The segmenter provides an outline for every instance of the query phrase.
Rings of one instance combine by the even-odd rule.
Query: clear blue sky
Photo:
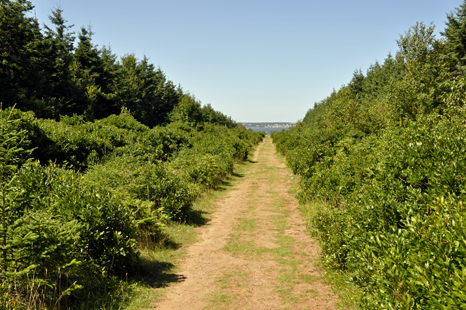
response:
[[[235,121],[251,122],[296,121],[303,118],[308,108],[351,80],[354,70],[361,69],[365,72],[369,66],[377,60],[383,62],[390,51],[394,55],[397,50],[396,40],[418,21],[427,23],[434,22],[438,32],[444,29],[447,12],[452,11],[464,1],[458,0],[352,0],[307,1],[289,0],[237,0],[233,1],[211,0],[131,0],[60,0],[64,15],[77,33],[81,26],[91,25],[94,32],[94,44],[111,46],[114,53],[120,56],[133,52],[138,58],[149,57],[151,62],[162,69],[170,80],[192,93],[204,104],[211,103],[213,108],[231,116]],[[48,15],[58,4],[59,0],[31,0],[35,6],[35,13],[41,24],[49,24]]]

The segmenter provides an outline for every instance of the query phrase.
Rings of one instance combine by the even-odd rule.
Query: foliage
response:
[[[34,297],[29,294],[40,294],[39,302],[44,306],[52,304],[75,291],[81,290],[88,281],[99,281],[98,277],[114,274],[120,275],[131,270],[137,262],[136,227],[132,214],[117,201],[105,193],[92,191],[84,188],[81,183],[82,178],[71,170],[54,166],[42,167],[36,162],[29,162],[22,167],[9,184],[6,198],[8,213],[5,221],[7,246],[8,252],[6,256],[3,283],[15,282],[15,289],[9,292],[23,303]]]
[[[22,108],[28,106],[37,96],[37,92],[41,87],[42,76],[39,64],[35,61],[40,55],[38,49],[43,38],[39,28],[38,23],[35,19],[27,16],[33,7],[30,1],[22,0],[17,1],[2,1],[0,5],[0,33],[2,33],[2,39],[0,47],[0,97],[6,107],[8,102],[12,104],[17,103],[18,107]]]
[[[228,127],[229,128],[233,128],[237,126],[235,122],[229,117],[218,111],[215,111],[209,103],[201,108],[201,117],[204,122],[214,124],[223,125]]]
[[[447,39],[446,44],[446,58],[450,61],[450,65],[452,70],[454,74],[459,75],[464,73],[465,60],[466,56],[466,4],[463,2],[455,11],[447,15],[447,19],[446,26],[445,30],[440,33]]]
[[[36,19],[30,16],[34,7],[29,0],[0,1],[0,97],[6,109],[0,106],[0,268],[0,309],[106,308],[105,302],[110,299],[104,291],[122,282],[128,287],[127,276],[133,276],[143,262],[139,256],[140,242],[158,242],[164,247],[160,227],[199,217],[190,210],[194,200],[205,190],[214,188],[232,173],[235,162],[246,160],[252,146],[262,140],[263,134],[239,128],[232,119],[208,105],[204,106],[192,95],[184,93],[181,87],[168,80],[164,72],[150,63],[146,56],[139,60],[133,53],[118,57],[107,47],[100,48],[92,42],[93,29],[82,27],[77,35],[73,31],[73,25],[68,24],[60,7],[53,10],[48,24],[41,27]]]
[[[192,94],[186,94],[181,97],[180,101],[170,115],[170,120],[173,122],[179,122],[183,123],[192,127],[196,127],[196,125],[202,121],[201,108],[201,104]]]
[[[15,105],[23,111],[34,111],[37,116],[58,120],[61,115],[73,116],[73,114],[84,115],[86,120],[101,119],[117,113],[123,108],[128,109],[137,120],[150,127],[169,123],[168,115],[178,103],[183,94],[182,88],[167,79],[164,72],[150,63],[146,57],[139,61],[133,54],[125,55],[119,59],[106,47],[99,49],[92,41],[93,32],[90,27],[80,29],[77,45],[75,34],[72,30],[73,25],[68,25],[61,8],[54,9],[49,19],[52,26],[45,25],[42,30],[37,19],[29,17],[34,7],[30,1],[23,0],[1,1],[0,8],[0,28],[2,34],[7,34],[2,40],[0,48],[0,95],[6,108]]]
[[[138,241],[161,238],[160,228],[168,222],[190,220],[192,203],[204,189],[214,187],[221,180],[233,172],[233,162],[246,159],[250,148],[262,139],[263,134],[237,128],[229,129],[225,126],[199,122],[194,127],[181,123],[174,123],[169,126],[149,128],[139,122],[125,110],[120,114],[92,122],[86,121],[84,115],[62,116],[59,121],[35,118],[32,112],[22,112],[16,109],[0,110],[1,212],[0,263],[3,270],[0,282],[0,299],[4,308],[16,309],[22,305],[32,308],[53,308],[62,303],[78,306],[96,286],[111,286],[115,278],[134,273],[141,263],[138,257]]]
[[[98,192],[89,190],[82,185],[82,177],[71,170],[54,166],[41,167],[36,161],[23,166],[13,184],[17,193],[16,198],[12,205],[15,214],[19,217],[32,212],[45,210],[64,223],[75,220],[83,227],[80,232],[79,243],[75,250],[81,253],[69,257],[84,256],[86,260],[98,265],[105,272],[112,272],[123,271],[131,266],[131,261],[135,251],[135,226],[131,213],[105,192]]]
[[[393,105],[393,115],[394,119],[407,118],[413,119],[417,116],[433,112],[440,103],[440,94],[444,91],[442,81],[446,80],[449,76],[446,64],[441,61],[443,50],[443,42],[435,40],[434,31],[434,25],[428,27],[422,23],[416,23],[405,35],[400,37],[398,44],[400,49],[397,55],[397,60],[404,73],[397,81],[389,85],[389,100],[392,107]]]
[[[263,137],[263,133],[256,133],[237,128],[231,129],[218,125],[212,125],[205,123],[201,132],[195,133],[191,139],[192,147],[183,149],[178,156],[170,164],[171,169],[177,174],[181,175],[183,179],[187,180],[202,187],[214,188],[220,179],[232,173],[235,160],[242,161],[247,158],[251,146],[261,141]]]
[[[63,123],[50,120],[41,120],[37,123],[42,131],[43,131],[47,138],[42,144],[37,157],[44,162],[51,160],[60,164],[69,164],[78,169],[83,170],[90,164],[96,161],[107,153],[112,151],[113,147],[108,140],[103,139],[96,131],[89,133],[84,125],[70,126]]]
[[[180,219],[186,217],[192,203],[192,198],[186,183],[184,181],[168,171],[162,164],[142,163],[134,157],[128,156],[120,156],[102,165],[93,166],[84,176],[84,180],[89,187],[98,189],[104,189],[111,192],[122,200],[124,204],[129,205],[136,216],[136,220],[143,224],[151,223],[157,225],[157,220]]]
[[[418,23],[398,40],[399,50],[394,59],[389,55],[382,65],[378,63],[370,67],[366,75],[357,70],[350,83],[315,105],[295,128],[272,134],[277,150],[286,156],[288,164],[294,173],[300,175],[298,199],[302,202],[313,202],[320,208],[312,220],[312,232],[321,240],[323,260],[327,267],[344,272],[349,280],[361,287],[364,292],[360,307],[370,309],[463,309],[466,298],[464,282],[466,278],[464,229],[465,215],[465,142],[464,119],[466,112],[464,96],[466,84],[462,69],[464,60],[461,39],[465,34],[463,4],[456,12],[449,15],[444,40],[436,40],[433,34],[434,27]]]

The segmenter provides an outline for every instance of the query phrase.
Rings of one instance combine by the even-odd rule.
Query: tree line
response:
[[[355,71],[350,82],[313,106],[294,129],[272,134],[278,150],[287,157],[288,166],[300,177],[298,199],[308,205],[312,216],[310,229],[321,240],[324,266],[343,273],[361,291],[357,304],[365,309],[463,309],[466,298],[466,265],[464,259],[466,255],[466,208],[466,181],[465,130],[466,104],[466,0],[459,7],[447,14],[446,26],[439,39],[434,36],[435,25],[418,22],[397,40],[399,48],[395,55],[389,55],[382,63],[376,62],[364,73],[360,70]]]
[[[180,101],[191,102],[191,116],[232,127],[236,125],[230,118],[208,106],[202,107],[192,94],[184,92],[180,85],[176,85],[168,79],[163,71],[151,64],[146,56],[139,60],[134,54],[127,54],[118,58],[109,47],[99,48],[92,40],[93,33],[91,27],[81,27],[77,35],[73,30],[73,25],[68,24],[60,7],[53,10],[49,18],[50,25],[45,25],[41,28],[37,19],[30,16],[34,6],[30,0],[2,0],[0,10],[0,100],[5,108],[12,106],[24,111],[33,111],[38,118],[59,119],[60,115],[82,115],[90,121],[107,117],[113,114],[118,114],[125,107],[137,120],[150,127],[169,123],[171,113]]]

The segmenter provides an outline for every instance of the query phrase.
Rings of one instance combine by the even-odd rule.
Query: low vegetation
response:
[[[165,127],[148,128],[137,121],[127,112],[94,122],[84,122],[77,117],[64,119],[59,122],[35,118],[31,113],[10,108],[0,111],[1,223],[0,248],[2,273],[1,294],[6,309],[43,308],[78,307],[98,285],[109,285],[138,272],[140,241],[157,243],[163,236],[161,228],[170,223],[189,221],[192,216],[191,205],[205,191],[213,188],[233,172],[234,163],[247,158],[249,150],[263,138],[263,134],[209,123],[196,123],[197,128],[177,121]],[[37,141],[43,141],[36,147]]]

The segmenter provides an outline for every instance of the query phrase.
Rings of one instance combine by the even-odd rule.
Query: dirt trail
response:
[[[291,187],[290,172],[283,162],[276,154],[271,140],[268,136],[258,147],[254,155],[253,162],[244,177],[226,198],[217,202],[218,208],[208,226],[198,229],[201,233],[200,241],[190,246],[187,251],[188,256],[180,266],[180,276],[186,280],[171,287],[166,294],[164,299],[154,305],[155,309],[321,309],[336,309],[337,298],[328,286],[322,282],[322,271],[312,264],[318,253],[318,247],[306,231],[306,226],[297,208],[297,203],[289,191]]]

